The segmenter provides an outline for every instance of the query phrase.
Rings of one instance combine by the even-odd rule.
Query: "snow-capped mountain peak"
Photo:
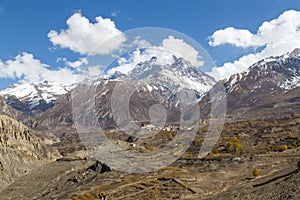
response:
[[[180,111],[188,101],[192,105],[199,102],[204,96],[216,83],[214,79],[182,59],[174,57],[174,61],[169,64],[164,64],[157,62],[156,57],[149,58],[146,62],[141,62],[134,66],[130,66],[130,71],[123,73],[116,70],[110,78],[102,78],[89,82],[80,83],[73,94],[79,96],[73,96],[72,99],[80,99],[86,91],[87,88],[92,87],[92,96],[95,97],[95,107],[93,109],[100,121],[102,127],[110,127],[116,125],[117,120],[123,120],[123,114],[115,115],[112,109],[112,103],[123,104],[123,100],[130,96],[130,111],[132,121],[147,121],[151,120],[149,114],[151,107],[158,104],[165,108],[168,122],[180,122]],[[119,95],[116,99],[114,95]],[[127,91],[132,91],[132,93]]]
[[[37,110],[44,110],[52,106],[58,97],[64,95],[74,87],[74,85],[67,86],[62,84],[46,81],[39,83],[33,83],[15,84],[11,86],[4,90],[0,91],[0,95],[2,95],[7,103],[13,107],[18,110],[26,111]]]
[[[260,61],[249,67],[247,71],[237,74],[232,75],[227,81],[226,83],[229,87],[229,91],[233,91],[240,87],[242,83],[246,83],[248,89],[252,87],[251,91],[264,87],[267,88],[272,88],[272,90],[276,90],[275,87],[279,90],[287,91],[300,86],[300,49],[296,49],[291,52],[284,54],[280,56],[272,56],[264,59]],[[262,85],[263,82],[266,86]]]
[[[168,88],[172,87],[172,90],[177,90],[181,88],[191,89],[197,92],[199,95],[204,93],[211,89],[216,82],[213,78],[200,71],[197,67],[195,67],[188,62],[181,58],[173,56],[174,62],[170,64],[161,65],[156,62],[158,58],[154,57],[147,61],[142,62],[137,65],[130,71],[126,74],[123,74],[117,71],[115,73],[112,77],[112,79],[137,80],[136,81],[142,80],[146,83],[145,88],[151,92],[152,90],[164,88]]]

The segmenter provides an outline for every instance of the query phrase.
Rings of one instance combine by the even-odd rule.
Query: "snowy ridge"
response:
[[[39,106],[43,103],[44,104],[53,104],[59,96],[65,95],[67,93],[76,85],[67,86],[57,83],[45,81],[44,82],[36,84],[32,83],[16,84],[4,90],[0,91],[0,95],[2,95],[7,103],[10,105],[16,104],[16,102],[19,102],[24,104],[25,106],[24,110],[32,110]]]
[[[262,80],[272,82],[275,86],[287,91],[300,86],[300,49],[296,49],[293,51],[280,56],[272,56],[262,60],[249,67],[247,71],[240,73],[232,75],[227,81],[227,86],[229,87],[229,91],[234,91],[238,87],[240,82],[248,81],[252,85],[253,89],[261,87],[259,82],[264,81]]]
[[[168,64],[162,64],[156,61],[155,57],[151,57],[148,61],[142,62],[132,67],[126,74],[116,71],[108,78],[102,77],[92,82],[87,82],[78,84],[85,84],[89,87],[94,87],[96,103],[95,104],[95,113],[103,127],[111,127],[117,125],[111,108],[111,101],[114,94],[120,94],[120,101],[127,93],[122,94],[122,90],[126,90],[126,85],[130,85],[129,89],[133,92],[130,97],[130,112],[132,120],[143,121],[151,120],[149,115],[149,111],[153,105],[162,105],[166,110],[167,117],[169,122],[176,122],[180,121],[181,117],[180,111],[183,105],[184,105],[182,101],[189,102],[198,103],[205,95],[216,83],[213,78],[200,71],[200,69],[183,60],[183,59],[174,57],[174,60]],[[118,91],[115,89],[121,86]],[[186,94],[183,96],[180,94]]]
[[[135,80],[142,80],[147,83],[145,87],[149,92],[156,90],[161,92],[167,90],[176,92],[180,89],[190,89],[196,91],[200,96],[211,89],[216,82],[213,78],[200,71],[197,67],[192,66],[189,62],[186,61],[181,58],[176,58],[174,55],[174,63],[170,65],[163,66],[156,63],[155,57],[143,63],[138,64],[134,69],[127,74],[121,77],[126,79]]]

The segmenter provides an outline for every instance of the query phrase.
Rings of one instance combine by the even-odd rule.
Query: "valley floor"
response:
[[[158,172],[146,174],[124,174],[113,170],[103,173],[99,173],[91,168],[96,161],[74,158],[61,159],[43,166],[39,169],[21,178],[9,186],[0,193],[1,199],[99,199],[107,197],[111,199],[219,199],[299,199],[300,189],[299,169],[297,163],[300,159],[300,147],[282,152],[275,152],[259,155],[252,158],[225,158],[217,160],[205,159],[180,159],[173,165],[160,170]],[[257,166],[260,171],[260,175],[254,179],[252,172],[253,166]]]

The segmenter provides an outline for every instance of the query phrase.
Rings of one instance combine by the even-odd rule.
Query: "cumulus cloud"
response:
[[[226,62],[223,66],[212,69],[211,75],[218,80],[220,79],[227,78],[231,75],[245,70],[251,65],[260,60],[267,57],[272,56],[280,55],[292,50],[300,46],[300,11],[290,10],[281,14],[278,18],[262,23],[261,25],[255,34],[247,30],[243,29],[236,29],[231,27],[216,31],[213,35],[208,38],[210,39],[209,44],[212,46],[217,46],[225,44],[229,44],[238,47],[247,48],[252,47],[254,48],[261,47],[261,50],[258,52],[246,55],[233,62]]]
[[[195,66],[201,66],[205,63],[201,59],[198,51],[197,51],[191,46],[181,39],[178,39],[171,35],[166,38],[162,40],[161,45],[155,46],[140,38],[138,38],[133,42],[139,47],[127,58],[122,57],[118,59],[118,66],[110,70],[109,73],[110,74],[114,73],[115,71],[119,71],[126,74],[134,68],[138,63],[148,61],[153,57],[157,57],[157,64],[163,65],[172,64],[174,61],[173,54],[178,58],[182,58],[188,61]]]
[[[32,82],[37,83],[46,80],[64,84],[69,84],[69,85],[74,83],[76,79],[76,75],[73,71],[66,68],[60,68],[55,70],[51,70],[47,64],[43,64],[40,60],[36,59],[31,53],[24,52],[18,55],[13,59],[8,60],[4,62],[0,60],[0,78],[16,79],[20,79],[21,82]]]
[[[67,48],[75,52],[85,55],[90,53],[93,55],[97,54],[102,55],[108,54],[115,50],[119,48],[122,43],[126,40],[124,35],[121,31],[117,29],[115,23],[110,19],[99,16],[95,18],[95,23],[91,23],[87,18],[81,15],[81,13],[74,13],[67,21],[67,29],[58,31],[51,30],[48,34],[48,39],[56,46],[63,48]],[[99,44],[101,47],[92,52]]]
[[[241,47],[245,48],[250,47],[257,46],[261,45],[258,40],[259,38],[248,30],[242,29],[236,29],[232,27],[229,27],[222,30],[219,30],[214,33],[213,34],[210,38],[209,45],[212,46],[218,46],[224,44],[231,44],[237,47]]]
[[[48,34],[49,39],[55,45],[50,49],[54,50],[58,48],[67,48],[75,52],[82,54],[87,54],[94,50],[91,55],[106,55],[115,50],[119,50],[126,39],[124,34],[116,28],[115,23],[109,19],[105,19],[101,17],[95,18],[95,23],[91,23],[88,19],[82,16],[80,12],[75,12],[67,21],[67,29],[58,31],[51,30]],[[103,67],[97,65],[86,68],[83,67],[89,65],[87,57],[81,57],[74,61],[71,61],[66,58],[57,58],[57,63],[62,67],[55,68],[48,65],[35,58],[31,53],[24,52],[11,59],[4,61],[0,60],[0,79],[12,79],[21,83],[26,83],[30,82],[34,83],[38,83],[46,80],[52,82],[60,83],[66,85],[70,85],[81,81],[89,77],[101,75]],[[112,38],[109,43],[100,44]],[[144,43],[144,40],[139,42]]]
[[[177,39],[172,36],[167,37],[169,38],[163,40],[162,43],[162,49],[166,51],[172,52],[175,56],[183,58],[188,61],[195,66],[201,66],[204,64],[198,51],[197,51],[191,46],[181,39]]]

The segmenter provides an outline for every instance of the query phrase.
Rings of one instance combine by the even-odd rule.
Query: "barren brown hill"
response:
[[[39,138],[30,130],[25,126],[19,122],[13,119],[3,115],[0,115],[0,177],[1,187],[0,185],[0,190],[7,185],[13,182],[18,178],[26,174],[40,166],[60,156],[59,154],[52,150],[50,151],[46,146],[43,141]]]

